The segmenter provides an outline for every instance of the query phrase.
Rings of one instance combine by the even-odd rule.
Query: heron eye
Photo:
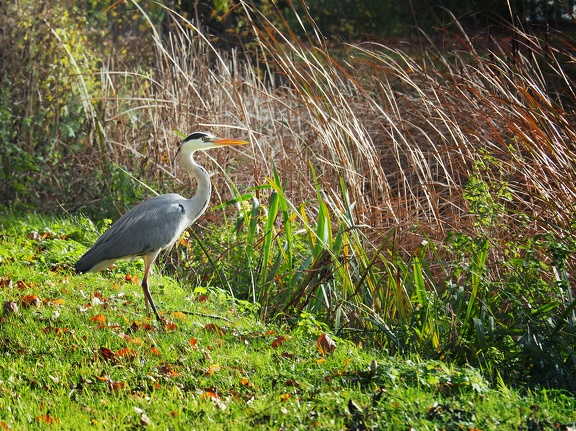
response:
[[[209,139],[209,138],[205,136],[206,137],[202,137],[202,141],[208,141]]]

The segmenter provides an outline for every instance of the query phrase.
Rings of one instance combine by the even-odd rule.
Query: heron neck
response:
[[[192,153],[182,158],[182,162],[189,175],[197,181],[197,192],[189,201],[194,209],[194,213],[192,215],[194,220],[200,216],[206,209],[211,195],[211,186],[210,177],[206,170],[203,167],[196,163],[193,157],[193,153]]]

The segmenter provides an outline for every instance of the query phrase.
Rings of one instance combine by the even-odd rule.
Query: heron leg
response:
[[[153,257],[148,256],[144,256],[144,260],[145,266],[144,275],[142,283],[142,287],[145,299],[146,308],[148,317],[150,315],[149,308],[149,304],[152,309],[156,318],[159,322],[163,322],[158,312],[148,287],[148,276],[150,269],[152,263],[157,254],[157,252]]]

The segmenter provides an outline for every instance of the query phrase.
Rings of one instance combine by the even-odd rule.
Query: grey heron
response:
[[[178,148],[177,154],[180,153],[181,162],[190,176],[196,179],[198,192],[189,200],[180,195],[173,193],[156,196],[132,208],[117,220],[94,244],[80,259],[75,265],[76,273],[82,273],[99,271],[109,267],[118,259],[135,260],[142,257],[144,261],[144,274],[142,285],[148,315],[150,305],[158,322],[162,321],[149,290],[148,279],[150,268],[160,251],[173,245],[187,228],[197,220],[207,208],[211,194],[211,184],[209,175],[204,168],[195,162],[193,156],[196,151],[209,149],[227,145],[241,145],[249,142],[233,139],[219,138],[209,133],[197,132],[189,135]]]

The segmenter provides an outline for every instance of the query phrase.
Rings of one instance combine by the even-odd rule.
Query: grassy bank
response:
[[[3,311],[0,321],[0,349],[3,359],[0,368],[0,422],[3,429],[92,429],[280,429],[441,429],[556,430],[576,421],[576,401],[566,392],[550,390],[528,390],[520,384],[513,386],[504,382],[492,385],[474,368],[454,365],[448,361],[423,360],[417,356],[390,356],[388,352],[340,339],[311,315],[303,315],[294,327],[261,323],[250,303],[233,300],[223,288],[198,286],[163,275],[162,266],[152,277],[152,292],[168,323],[162,328],[146,317],[143,296],[136,279],[141,273],[140,263],[121,263],[105,273],[76,276],[69,265],[84,252],[83,238],[95,236],[86,220],[5,214],[0,221],[0,295]],[[336,344],[326,342],[318,339],[327,334]]]

